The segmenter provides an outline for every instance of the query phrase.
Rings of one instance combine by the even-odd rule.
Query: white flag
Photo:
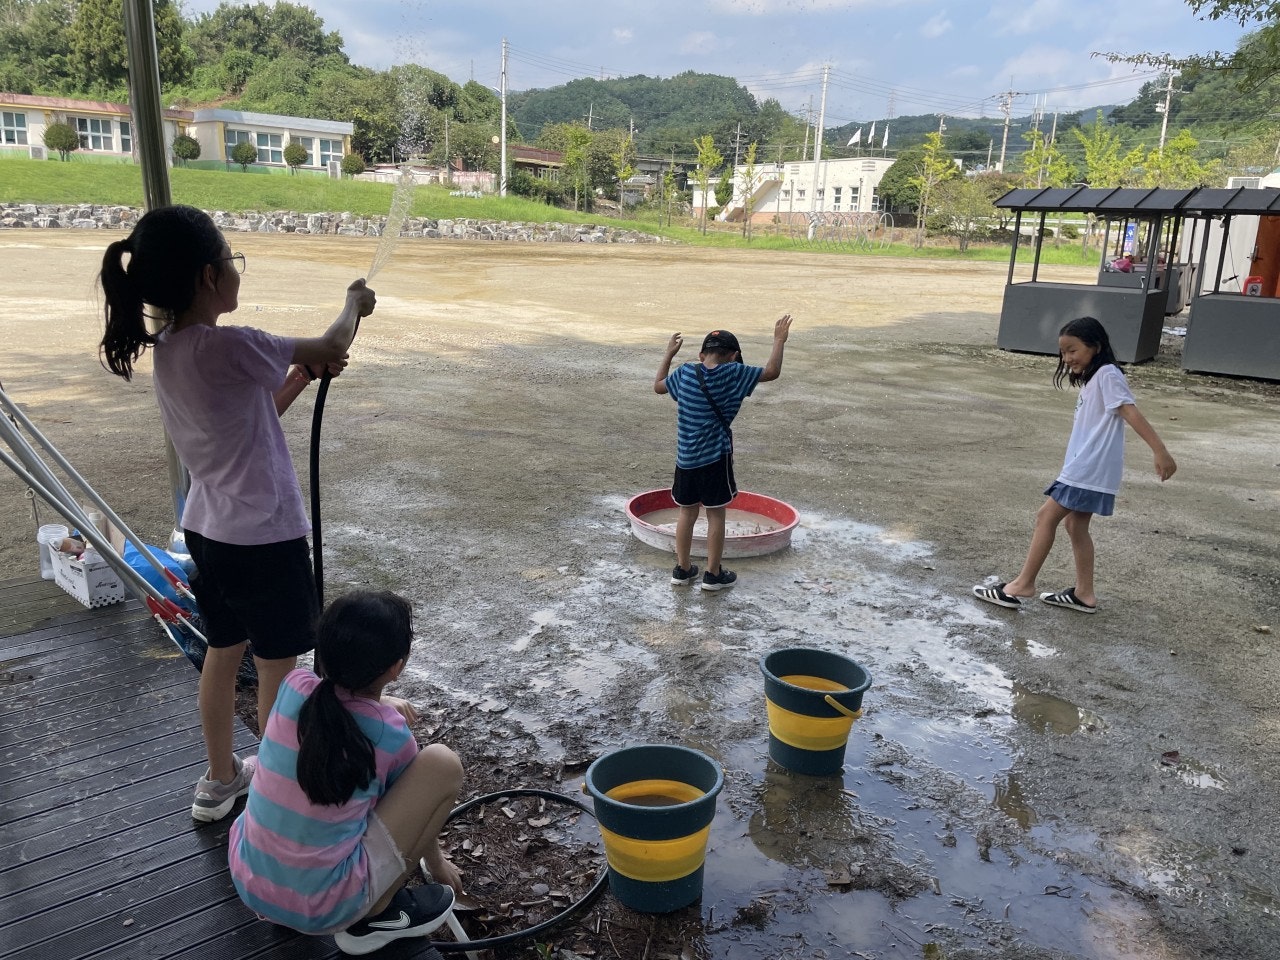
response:
[[[846,146],[851,147],[861,143],[862,128],[859,128],[855,134],[851,137]]]
[[[875,137],[876,123],[873,121],[868,137],[868,144],[871,148],[874,144]]]
[[[882,146],[882,150],[887,148],[889,140],[889,129],[887,124],[883,136]]]

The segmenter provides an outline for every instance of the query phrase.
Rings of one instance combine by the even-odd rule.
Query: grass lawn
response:
[[[438,219],[475,219],[518,222],[607,223],[621,229],[633,229],[695,245],[726,248],[795,250],[808,249],[833,253],[936,259],[1007,261],[1010,252],[1007,244],[975,245],[962,255],[954,246],[927,246],[918,250],[908,243],[895,243],[885,248],[805,244],[760,225],[749,243],[741,236],[741,229],[718,223],[704,234],[691,223],[659,226],[652,212],[646,211],[640,219],[620,220],[555,208],[520,197],[488,195],[479,198],[454,196],[444,187],[423,185],[415,188],[410,216]],[[245,211],[348,212],[360,216],[384,216],[389,212],[394,185],[352,180],[333,180],[314,176],[249,175],[233,171],[192,170],[179,167],[169,170],[172,200],[209,210]],[[143,191],[139,167],[132,164],[77,163],[74,156],[69,162],[0,158],[0,202],[143,206]],[[1079,244],[1067,241],[1059,248],[1046,241],[1041,262],[1060,264],[1096,264],[1097,251],[1082,252]]]

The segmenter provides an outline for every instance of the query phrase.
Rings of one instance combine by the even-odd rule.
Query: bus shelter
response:
[[[1191,303],[1183,354],[1183,368],[1187,371],[1280,380],[1280,299],[1276,299],[1280,280],[1280,188],[1207,188],[1198,190],[1182,205],[1188,216],[1202,219],[1205,225],[1199,260],[1209,266],[1200,290]],[[1233,245],[1241,250],[1239,257],[1231,252]]]
[[[1194,190],[1074,187],[1014,189],[997,200],[995,206],[1015,213],[1013,244],[996,345],[1005,350],[1054,355],[1058,354],[1058,331],[1069,321],[1086,315],[1098,319],[1107,331],[1118,361],[1131,363],[1149,360],[1157,354],[1166,315],[1179,313],[1189,301],[1197,279],[1198,266],[1185,251],[1195,249],[1190,236],[1184,235],[1185,216],[1183,209]],[[1072,283],[1039,279],[1047,216],[1070,212],[1091,215],[1104,222],[1104,241],[1097,277],[1094,283]],[[1015,279],[1024,218],[1035,223],[1030,279]]]

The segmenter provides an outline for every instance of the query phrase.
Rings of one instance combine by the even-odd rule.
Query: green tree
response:
[[[1198,58],[1191,58],[1190,65],[1194,67],[1205,66],[1233,71],[1240,77],[1239,83],[1242,88],[1253,89],[1280,72],[1280,3],[1275,0],[1186,0],[1193,12],[1211,20],[1227,19],[1236,21],[1244,26],[1254,23],[1261,24],[1260,29],[1248,35],[1231,55],[1225,56],[1216,54]]]
[[[743,235],[746,240],[750,241],[752,237],[752,219],[754,211],[755,197],[757,186],[757,170],[756,157],[758,144],[751,141],[745,155],[743,169]]]
[[[1025,187],[1062,187],[1074,181],[1076,172],[1056,143],[1048,141],[1042,132],[1034,128],[1022,136],[1030,144],[1021,157],[1022,169],[1019,183]]]
[[[1098,111],[1093,124],[1085,128],[1077,128],[1072,131],[1084,150],[1084,179],[1091,187],[1117,187],[1125,185],[1134,175],[1135,170],[1144,158],[1141,146],[1122,153],[1122,144],[1119,135],[1105,124],[1102,112]]]
[[[617,185],[619,205],[620,211],[625,211],[625,201],[626,197],[625,184],[635,173],[633,162],[635,158],[635,150],[633,141],[629,137],[609,156],[613,163],[615,177]]]
[[[917,213],[916,248],[923,247],[930,200],[935,189],[944,182],[953,178],[958,174],[954,161],[946,151],[940,133],[931,132],[926,137],[920,160],[910,180],[919,193],[920,201]]]
[[[245,50],[235,49],[228,49],[223,54],[219,63],[222,75],[222,82],[226,91],[239,96],[249,79],[254,73],[257,61],[253,54]]]
[[[127,49],[124,32],[122,0],[77,0],[69,32],[70,48],[70,65],[83,90],[100,92],[125,87],[127,83]],[[182,83],[190,76],[194,63],[191,51],[183,42],[181,17],[171,0],[154,0],[155,29],[160,78],[164,85]]]
[[[199,141],[188,135],[182,134],[175,137],[172,146],[174,156],[185,166],[188,161],[198,159],[201,153],[201,147]]]
[[[260,2],[252,4],[224,2],[212,13],[200,15],[191,23],[188,32],[189,43],[201,62],[216,62],[229,50],[245,51],[260,59],[271,60],[284,56],[292,56],[314,62],[326,57],[337,57],[346,62],[341,35],[337,31],[325,32],[323,20],[311,8],[281,0],[271,4]]]
[[[257,162],[257,150],[255,145],[247,141],[241,141],[236,144],[232,150],[231,155],[231,160],[241,165],[243,172],[247,172],[248,166]]]
[[[722,209],[728,205],[732,199],[734,192],[734,175],[735,171],[731,168],[725,167],[714,189],[715,204]]]
[[[697,167],[695,173],[695,179],[699,186],[702,199],[702,206],[700,212],[700,229],[705,236],[708,204],[709,182],[713,171],[723,165],[724,159],[715,146],[713,137],[708,134],[693,140],[697,153]]]
[[[352,152],[344,155],[340,162],[340,168],[342,173],[349,177],[354,177],[364,172],[366,165],[364,160],[359,153]]]
[[[306,163],[309,158],[309,154],[306,148],[302,144],[292,140],[283,150],[283,157],[290,170],[291,175],[296,175],[297,168]]]
[[[1189,188],[1203,186],[1221,179],[1222,164],[1217,160],[1204,165],[1194,156],[1199,143],[1189,131],[1184,129],[1165,142],[1164,150],[1154,149],[1149,152],[1143,167],[1143,185],[1148,187]]]
[[[962,176],[949,179],[937,185],[933,197],[934,210],[929,224],[940,232],[956,238],[961,252],[966,252],[971,242],[988,232],[991,223],[997,219],[997,212],[992,202],[1005,191],[1003,178],[998,174],[981,174],[970,177]]]
[[[68,124],[61,122],[55,122],[46,126],[43,135],[43,142],[49,149],[57,151],[62,161],[67,161],[72,152],[79,149],[80,145],[79,136],[75,129]]]
[[[877,187],[877,191],[886,209],[894,211],[917,210],[920,204],[919,190],[914,181],[915,172],[923,160],[924,148],[918,145],[904,149],[892,165],[886,170]]]

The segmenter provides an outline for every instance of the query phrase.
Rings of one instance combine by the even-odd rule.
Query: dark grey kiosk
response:
[[[1181,208],[1194,190],[1071,187],[1014,189],[997,200],[995,206],[1015,213],[1014,236],[1020,238],[1023,216],[1038,214],[1030,280],[1014,281],[1020,242],[1013,244],[997,340],[1000,349],[1051,355],[1058,354],[1058,333],[1065,323],[1083,316],[1093,316],[1104,325],[1118,360],[1128,363],[1148,361],[1157,354],[1166,315],[1179,312],[1188,300],[1196,279],[1197,265],[1179,257],[1178,250],[1191,247],[1180,235],[1184,220]],[[1038,279],[1047,214],[1064,212],[1093,214],[1107,224],[1097,282],[1092,284],[1045,281]],[[1116,239],[1116,251],[1109,250],[1113,235]],[[1130,257],[1113,257],[1117,251]]]
[[[1190,215],[1209,221],[1220,219],[1221,239],[1211,288],[1206,281],[1200,294],[1192,300],[1183,352],[1183,368],[1189,372],[1212,373],[1280,381],[1280,299],[1275,299],[1277,260],[1280,256],[1280,232],[1276,231],[1277,221],[1265,219],[1280,216],[1280,188],[1208,189],[1199,190],[1183,205]],[[1253,247],[1251,271],[1261,274],[1260,296],[1222,290],[1224,284],[1241,280],[1239,274],[1246,271],[1247,261],[1234,264],[1235,276],[1223,278],[1234,216],[1265,218],[1236,224],[1246,249]],[[1210,231],[1206,229],[1202,243],[1201,263],[1210,263]],[[1257,230],[1255,238],[1246,237],[1245,231]],[[1245,284],[1236,282],[1235,286],[1243,290]]]

